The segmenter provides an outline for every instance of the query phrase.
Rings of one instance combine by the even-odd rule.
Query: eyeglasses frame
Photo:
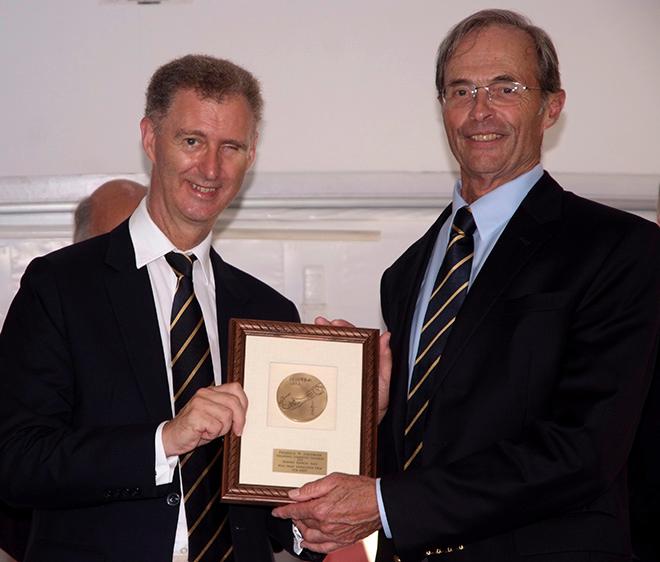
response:
[[[516,89],[520,89],[523,91],[544,91],[544,89],[540,87],[531,87],[513,80],[505,80],[502,79],[498,80],[494,80],[488,84],[479,86],[473,83],[471,84],[467,83],[466,85],[471,95],[470,104],[476,101],[479,89],[483,89],[486,93],[488,102],[492,104],[492,95],[490,89],[494,84],[505,82],[515,85]],[[442,104],[447,105],[447,100],[445,95],[446,87],[444,87],[439,97]]]

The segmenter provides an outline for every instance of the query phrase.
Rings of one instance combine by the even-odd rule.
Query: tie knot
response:
[[[476,228],[476,224],[474,218],[470,209],[468,206],[462,206],[457,212],[454,218],[454,226],[468,236],[472,236]]]
[[[170,252],[165,255],[165,257],[168,263],[179,277],[184,276],[190,279],[192,278],[192,271],[193,263],[197,257],[193,254],[188,255],[176,252]]]

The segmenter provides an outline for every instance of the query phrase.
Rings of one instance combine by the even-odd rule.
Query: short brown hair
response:
[[[181,90],[194,90],[203,98],[210,98],[218,102],[235,95],[243,96],[252,110],[256,125],[261,121],[263,102],[258,81],[250,72],[227,60],[204,55],[188,55],[172,61],[160,67],[152,76],[147,89],[145,115],[156,121],[165,116],[176,93]]]
[[[547,33],[539,27],[533,25],[529,19],[522,15],[513,11],[498,9],[488,9],[479,11],[469,16],[454,26],[439,47],[436,66],[436,88],[440,97],[444,87],[444,76],[446,64],[454,53],[459,43],[469,34],[493,25],[510,26],[526,32],[531,38],[534,44],[537,57],[538,77],[539,86],[545,92],[557,92],[561,90],[561,85],[558,56],[552,41]]]

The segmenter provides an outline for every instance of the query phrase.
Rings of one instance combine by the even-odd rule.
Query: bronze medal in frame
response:
[[[279,385],[277,391],[277,403],[282,414],[291,420],[302,423],[309,422],[319,417],[324,411],[328,402],[328,393],[323,383],[312,374],[299,372],[286,377]]]

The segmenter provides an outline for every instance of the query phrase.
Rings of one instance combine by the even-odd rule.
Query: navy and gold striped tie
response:
[[[220,503],[219,498],[221,478],[221,461],[222,445],[219,439],[206,444],[180,457],[180,468],[184,494],[184,506],[188,528],[189,562],[212,561],[216,562],[232,560],[232,546],[226,506]],[[174,403],[176,414],[181,410],[198,389],[214,384],[213,369],[208,338],[201,309],[194,292],[192,276],[194,253],[189,256],[171,251],[165,257],[177,276],[177,283],[171,315],[170,330]]]
[[[408,392],[406,424],[404,435],[404,471],[420,463],[423,446],[423,434],[434,374],[441,360],[442,353],[454,322],[467,293],[474,251],[473,234],[476,226],[470,208],[464,206],[457,211],[451,229],[447,249],[436,279],[433,291],[430,297],[419,339],[419,345]]]

